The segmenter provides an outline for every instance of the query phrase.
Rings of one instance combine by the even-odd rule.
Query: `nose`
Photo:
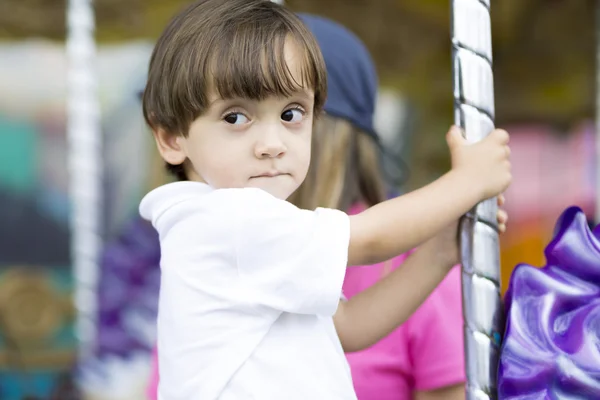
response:
[[[275,129],[267,129],[257,142],[255,148],[255,153],[256,157],[260,159],[267,158],[274,158],[281,157],[287,150],[279,132]]]

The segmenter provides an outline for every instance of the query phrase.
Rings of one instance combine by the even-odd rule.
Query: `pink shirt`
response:
[[[464,382],[465,378],[460,277],[460,269],[456,266],[422,305],[405,323],[379,342],[366,350],[347,354],[358,400],[411,400],[413,391],[424,391],[437,389]],[[371,266],[348,268],[343,288],[344,294],[348,299],[366,289],[378,281],[386,271],[383,263]],[[403,255],[394,259],[389,268],[396,269],[407,256]]]
[[[359,400],[410,400],[414,391],[432,390],[465,382],[462,306],[460,280],[460,269],[456,266],[413,315],[402,325],[385,338],[371,347],[362,351],[347,354],[352,373],[355,389]],[[399,267],[408,255],[401,255],[387,263],[351,268],[347,270],[343,288],[344,295],[349,298],[373,285],[386,273]],[[155,352],[147,397],[151,400],[157,400],[158,375],[156,354]],[[354,206],[349,213],[353,214],[361,210]]]
[[[460,268],[456,266],[409,319],[389,335],[371,347],[361,351],[347,354],[358,400],[411,400],[413,391],[424,391],[437,389],[465,382],[464,344]],[[386,263],[347,269],[342,292],[348,299],[372,286],[386,274],[399,267],[411,252],[399,256]],[[347,213],[356,215],[365,208],[355,204]]]

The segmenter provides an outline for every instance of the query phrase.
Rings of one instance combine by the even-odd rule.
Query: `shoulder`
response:
[[[332,224],[349,224],[348,215],[341,211],[335,209],[321,208],[314,210],[309,210],[301,209],[288,201],[279,199],[268,193],[260,189],[250,188],[242,189],[228,189],[231,193],[235,193],[235,203],[236,207],[240,212],[240,220],[242,224],[258,224],[263,227],[275,228],[280,225],[284,230],[296,230],[310,226]]]
[[[203,210],[208,209],[212,212],[224,211],[229,212],[237,210],[246,210],[259,211],[263,209],[276,209],[293,207],[290,203],[277,199],[263,190],[250,188],[213,189],[205,183],[187,181],[172,183],[156,188],[143,197],[139,206],[140,215],[145,219],[154,223],[169,211],[180,208]]]
[[[283,215],[294,215],[302,212],[296,206],[285,200],[280,199],[263,190],[255,188],[245,188],[241,189],[224,189],[219,191],[219,201],[223,200],[234,206],[246,216],[253,217],[268,215],[272,216]]]
[[[321,265],[321,261],[326,261],[339,256],[347,257],[350,229],[350,223],[348,215],[338,210],[333,209],[319,208],[313,211],[301,209],[286,201],[278,199],[263,191],[256,189],[244,189],[243,201],[239,203],[240,209],[235,225],[234,238],[241,259],[266,261],[285,260],[289,263],[293,259],[295,263],[303,262]]]
[[[168,184],[155,189],[146,195],[142,200],[139,207],[140,214],[144,219],[149,220],[162,237],[176,226],[182,228],[205,231],[230,231],[247,217],[252,216],[260,217],[270,213],[280,213],[294,207],[290,204],[280,200],[259,189],[213,189],[204,183],[187,181]]]
[[[265,240],[269,242],[276,238],[281,241],[288,240],[315,240],[324,235],[339,235],[341,231],[347,233],[341,236],[349,235],[350,224],[348,215],[341,211],[335,209],[319,208],[313,211],[299,208],[287,201],[278,199],[267,193],[257,189],[244,189],[244,195],[240,198],[237,224],[243,236],[253,241],[251,236],[257,234],[256,240]]]
[[[158,220],[166,213],[171,210],[194,199],[205,197],[214,191],[208,185],[197,182],[185,181],[187,182],[177,182],[164,185],[157,188],[151,191],[146,195],[142,199],[139,206],[139,212],[142,218],[150,221],[155,225]]]

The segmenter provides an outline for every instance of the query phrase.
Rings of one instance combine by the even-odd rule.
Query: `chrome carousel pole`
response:
[[[500,288],[500,253],[496,218],[497,206],[496,199],[490,199],[479,204],[461,220],[460,229],[461,255],[466,374],[466,398],[470,400],[497,399],[497,373],[504,320]],[[463,129],[467,140],[474,142],[482,139],[494,129],[494,97],[492,63],[490,0],[452,0],[452,21],[451,28],[455,123]]]
[[[100,123],[100,110],[96,69],[96,54],[94,10],[92,0],[69,0],[67,7],[67,36],[66,40],[67,70],[67,129],[69,184],[71,215],[71,250],[74,280],[75,284],[74,295],[76,314],[75,332],[78,343],[78,357],[80,362],[84,362],[92,358],[96,343],[98,260],[102,243],[101,233],[102,185],[102,143]]]

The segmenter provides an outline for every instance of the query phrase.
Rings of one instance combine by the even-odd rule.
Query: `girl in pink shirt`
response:
[[[327,115],[318,120],[314,129],[311,169],[305,182],[290,200],[302,208],[330,207],[346,210],[352,215],[385,199],[386,190],[380,166],[382,148],[373,124],[377,85],[377,77],[371,57],[362,42],[348,30],[333,21],[318,16],[300,15],[317,39],[327,66],[328,96],[324,109]],[[359,400],[456,400],[465,398],[464,384],[465,380],[462,305],[459,267],[455,267],[416,312],[401,326],[376,344],[365,350],[347,354],[357,395]],[[408,253],[382,264],[347,269],[343,290],[345,297],[350,298],[370,287],[395,268],[400,268]]]
[[[464,400],[465,396],[464,385],[465,379],[460,269],[456,266],[413,315],[402,325],[386,337],[366,350],[347,354],[353,378],[354,386],[359,400],[460,400]],[[374,284],[384,275],[393,269],[400,268],[408,253],[394,259],[389,263],[352,268],[347,270],[343,288],[344,295],[349,298],[361,292]],[[360,207],[353,207],[349,213],[359,213]]]
[[[328,80],[328,98],[324,108],[326,115],[317,119],[314,127],[311,165],[306,181],[289,200],[301,208],[312,209],[318,207],[339,208],[352,214],[385,200],[387,189],[380,169],[381,147],[373,123],[377,86],[375,68],[368,52],[360,40],[348,30],[328,19],[309,15],[299,15],[319,42],[327,66]],[[455,268],[412,316],[404,324],[373,346],[360,352],[347,354],[357,395],[359,400],[431,400],[435,399],[464,400],[464,367],[460,275],[459,269]],[[401,265],[407,253],[385,263],[348,269],[343,288],[344,295],[349,298],[372,286],[383,276]],[[155,356],[148,398],[156,399],[158,380],[157,362]]]

